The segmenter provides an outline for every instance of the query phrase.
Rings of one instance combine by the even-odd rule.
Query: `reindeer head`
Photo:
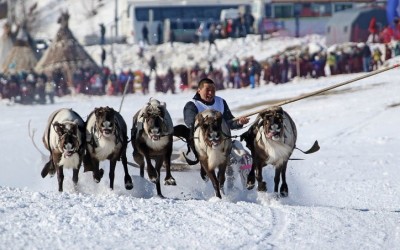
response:
[[[264,132],[267,138],[275,141],[279,141],[280,140],[282,136],[284,131],[283,124],[283,110],[281,107],[277,106],[272,106],[274,107],[271,107],[266,111],[261,114],[260,115],[262,119],[262,127],[264,128]]]
[[[151,139],[151,140],[156,141],[160,140],[161,136],[168,131],[168,129],[166,124],[164,120],[165,114],[165,108],[162,103],[159,102],[155,100],[151,100],[145,108],[143,113],[142,114],[144,125],[144,130]]]
[[[109,137],[114,134],[116,129],[115,118],[115,111],[114,109],[107,106],[108,107],[103,107],[97,108],[96,107],[94,112],[96,117],[96,126],[104,137]]]
[[[53,123],[53,127],[58,136],[58,149],[62,152],[64,157],[66,158],[71,157],[74,153],[78,152],[80,147],[80,143],[78,135],[78,121],[73,121],[75,122],[62,122],[64,123],[55,122]]]
[[[213,110],[203,116],[201,113],[197,115],[197,122],[198,126],[202,129],[202,132],[204,136],[206,144],[210,147],[215,147],[219,145],[222,141],[223,140],[222,127],[222,114],[217,111]]]

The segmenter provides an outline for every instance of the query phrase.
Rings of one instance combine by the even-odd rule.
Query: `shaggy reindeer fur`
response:
[[[133,123],[131,133],[131,142],[134,149],[133,155],[134,161],[140,165],[140,176],[144,178],[144,172],[145,160],[147,165],[147,172],[150,180],[156,184],[157,195],[162,197],[160,182],[160,170],[163,164],[166,169],[165,185],[176,185],[175,179],[172,177],[170,167],[171,163],[171,159],[173,139],[173,123],[165,104],[160,102],[158,100],[151,98],[147,105],[137,112],[133,118]],[[155,166],[153,166],[151,160],[155,160]]]
[[[93,176],[96,182],[100,182],[101,179],[104,173],[104,169],[99,169],[99,161],[110,160],[110,166],[109,174],[110,182],[110,188],[114,189],[114,179],[116,163],[117,161],[121,160],[123,165],[125,174],[124,179],[126,189],[129,190],[133,188],[133,183],[128,171],[126,154],[126,150],[128,141],[127,134],[127,126],[122,116],[112,108],[108,107],[95,108],[95,110],[87,117],[86,128],[87,147],[84,162],[85,171],[93,171]]]
[[[249,149],[250,149],[253,161],[252,168],[248,176],[247,185],[247,189],[252,189],[255,185],[255,178],[258,182],[258,191],[267,191],[266,182],[263,181],[262,172],[262,168],[269,163],[275,167],[274,192],[278,193],[280,178],[282,178],[282,184],[280,190],[280,194],[284,197],[288,195],[288,187],[286,181],[286,170],[288,161],[295,147],[297,136],[297,132],[295,124],[289,115],[280,107],[271,107],[266,111],[258,116],[254,124],[250,127],[248,131],[241,135],[241,139],[245,140]]]
[[[204,180],[205,178],[205,173],[211,180],[217,197],[221,199],[221,190],[223,193],[223,188],[225,180],[225,174],[232,145],[230,130],[225,122],[222,118],[222,114],[218,111],[212,110],[206,110],[196,115],[194,127],[194,144],[197,155],[201,165],[201,173]],[[214,170],[218,168],[218,179]]]
[[[50,159],[45,165],[41,173],[42,178],[47,177],[47,174],[54,175],[55,171],[57,172],[59,191],[63,192],[63,181],[64,179],[63,168],[73,168],[73,176],[72,180],[76,186],[78,179],[78,175],[84,152],[85,135],[84,130],[85,125],[83,119],[75,112],[70,109],[61,109],[52,113],[48,121],[43,137],[43,143],[50,153]]]

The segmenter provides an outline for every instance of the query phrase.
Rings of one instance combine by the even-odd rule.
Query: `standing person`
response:
[[[104,63],[106,59],[106,52],[104,48],[100,49],[102,50],[101,53],[101,63],[102,67],[104,67]]]
[[[163,42],[163,30],[162,25],[160,22],[157,27],[157,34],[158,44],[162,44]]]
[[[374,17],[371,18],[368,29],[371,38],[367,40],[369,40],[373,43],[377,43],[379,42],[378,29],[376,22],[376,18]]]
[[[142,28],[142,33],[143,41],[147,43],[149,45],[150,45],[149,38],[148,39],[148,34],[149,32],[146,24],[144,24]]]
[[[54,104],[54,100],[56,84],[53,79],[52,76],[49,76],[45,84],[45,93],[49,98],[49,100],[51,104]]]
[[[370,72],[371,70],[371,58],[372,54],[370,48],[368,44],[364,44],[364,46],[361,51],[362,57],[363,67],[363,71],[366,72]]]
[[[171,93],[174,94],[175,94],[175,82],[174,78],[175,76],[171,68],[169,68],[165,77],[166,86],[165,88],[165,92],[168,92],[166,91],[171,90]]]
[[[385,57],[384,59],[385,61],[391,59],[392,57],[392,51],[388,44],[385,44]]]
[[[157,70],[156,72],[157,67],[157,63],[155,58],[156,57],[152,56],[149,62],[150,71],[149,76],[150,78],[153,71],[154,71],[156,76],[157,76]]]
[[[171,30],[170,33],[170,37],[169,38],[171,46],[172,48],[173,46],[174,41],[175,43],[175,34],[173,30]]]
[[[216,36],[215,31],[215,25],[213,24],[210,26],[208,38],[209,44],[208,53],[210,53],[211,46],[214,45],[217,52],[218,54],[218,49],[216,44],[215,41],[216,37],[214,36]]]
[[[103,45],[105,44],[105,35],[106,29],[104,24],[102,23],[98,26],[100,26],[100,44]]]

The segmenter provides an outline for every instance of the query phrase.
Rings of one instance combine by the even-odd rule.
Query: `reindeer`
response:
[[[134,150],[133,155],[134,161],[140,165],[140,176],[144,178],[144,172],[145,160],[147,165],[147,171],[150,181],[156,184],[157,195],[163,198],[160,185],[160,170],[162,165],[164,165],[166,169],[166,176],[164,182],[165,185],[176,185],[176,180],[172,177],[170,169],[173,139],[173,123],[165,104],[155,99],[151,98],[147,105],[136,113],[133,118],[133,123],[131,131],[131,142]],[[155,166],[153,166],[151,160],[155,160]]]
[[[197,114],[195,119],[193,141],[196,153],[195,154],[199,161],[201,166],[201,176],[204,180],[211,179],[215,191],[215,195],[219,198],[222,198],[221,193],[223,190],[225,179],[225,175],[226,169],[229,159],[230,152],[232,147],[232,142],[230,130],[224,120],[223,120],[221,112],[214,110],[208,109]],[[215,173],[215,169],[218,169],[218,179]]]
[[[49,118],[47,125],[42,138],[45,147],[50,153],[50,159],[45,165],[41,172],[41,175],[44,179],[49,173],[52,177],[57,170],[58,188],[59,192],[63,192],[63,181],[64,179],[63,168],[73,168],[73,175],[72,179],[74,184],[77,185],[79,171],[82,161],[85,149],[85,124],[82,118],[75,112],[71,109],[59,109],[52,113]]]
[[[126,189],[130,191],[133,187],[133,183],[128,171],[126,152],[128,140],[127,135],[127,126],[122,116],[112,108],[108,107],[103,107],[95,108],[93,112],[91,112],[86,121],[86,139],[87,143],[86,152],[84,159],[84,163],[85,171],[93,171],[93,176],[96,182],[100,182],[101,179],[104,173],[104,169],[99,169],[99,161],[110,160],[110,165],[109,175],[110,183],[110,188],[114,189],[114,179],[116,163],[117,161],[122,160],[125,174],[124,179]]]
[[[255,179],[257,179],[258,185],[258,191],[265,192],[267,191],[267,186],[265,181],[263,181],[262,168],[268,164],[275,166],[274,188],[274,192],[278,194],[278,188],[282,197],[287,197],[289,192],[288,186],[286,182],[286,171],[288,161],[293,151],[296,147],[297,133],[296,127],[294,122],[288,114],[279,106],[274,106],[269,108],[258,116],[256,120],[246,133],[241,134],[241,140],[245,140],[248,148],[251,150],[252,160],[252,167],[247,179],[247,189],[252,189],[255,185]],[[306,154],[315,152],[319,150],[318,142],[316,141],[312,148],[306,152],[301,151]],[[282,183],[279,190],[279,184],[282,177]]]

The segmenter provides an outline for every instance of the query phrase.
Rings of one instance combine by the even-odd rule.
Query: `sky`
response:
[[[49,115],[58,108],[72,108],[84,118],[96,107],[109,106],[119,110],[122,96],[70,96],[57,98],[54,105],[10,105],[3,99],[0,103],[1,168],[0,181],[0,243],[6,249],[242,249],[397,249],[400,244],[400,155],[399,151],[400,143],[398,124],[400,120],[400,70],[396,68],[333,90],[321,96],[312,97],[282,106],[290,115],[296,124],[298,133],[297,147],[306,151],[317,139],[321,148],[317,153],[305,155],[296,149],[291,157],[304,159],[288,162],[287,179],[290,195],[286,198],[278,198],[272,193],[274,169],[270,166],[263,167],[263,175],[269,190],[265,193],[243,189],[237,171],[234,190],[226,191],[222,199],[215,198],[211,183],[201,180],[197,166],[184,172],[172,171],[178,186],[161,186],[165,199],[157,198],[155,187],[147,178],[140,178],[138,168],[128,167],[134,183],[133,190],[124,190],[122,163],[117,164],[114,190],[109,189],[108,162],[101,162],[106,173],[100,183],[94,183],[90,172],[84,173],[81,168],[77,189],[73,187],[71,170],[65,170],[64,192],[58,193],[56,177],[42,179],[40,173],[49,156],[41,140]],[[310,79],[296,79],[289,83],[280,85],[263,85],[255,89],[219,90],[217,94],[226,100],[235,116],[244,115],[264,107],[263,103],[292,98],[361,76],[362,73]],[[134,94],[126,96],[120,113],[130,129],[133,115],[146,104],[151,96],[165,102],[175,125],[183,123],[183,105],[194,96],[193,90],[176,94],[161,94],[153,92],[149,95]],[[250,48],[239,46],[233,41],[216,41],[223,54],[259,54],[266,53],[262,48],[276,49],[277,40],[273,39],[262,43],[249,37]],[[172,50],[185,51],[201,57],[201,46],[176,44],[176,48],[163,47],[171,61],[185,66],[186,61],[180,59],[181,54]],[[278,38],[281,48],[310,39]],[[174,154],[185,150],[183,143],[177,139],[174,143]],[[133,163],[132,148],[129,144],[127,152],[128,161]],[[400,58],[395,58],[386,65],[398,63]],[[247,129],[231,132],[237,136]],[[148,53],[161,49],[150,47]],[[251,109],[242,108],[250,105],[255,107]],[[28,136],[34,131],[33,139]]]

